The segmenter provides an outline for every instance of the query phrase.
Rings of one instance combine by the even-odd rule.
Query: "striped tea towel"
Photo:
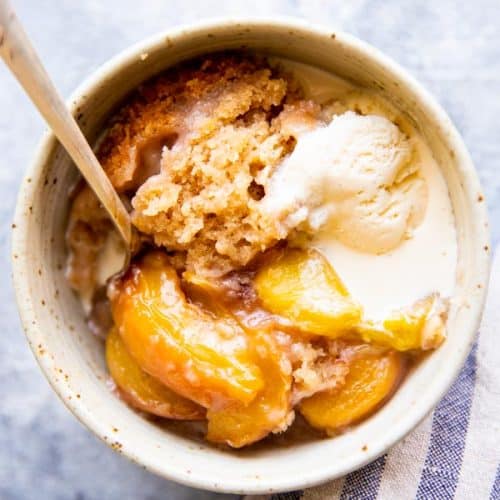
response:
[[[246,500],[409,500],[413,499],[424,500],[500,500],[500,249],[498,247],[492,269],[488,298],[478,339],[455,383],[433,412],[411,433],[385,455],[359,470],[324,485],[303,491],[263,496],[249,496]]]

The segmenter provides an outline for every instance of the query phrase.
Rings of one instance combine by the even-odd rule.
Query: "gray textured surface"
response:
[[[310,0],[256,0],[252,2],[212,0],[144,0],[137,2],[129,0],[12,0],[58,87],[66,95],[86,76],[115,53],[150,34],[176,24],[216,15],[292,15],[349,31],[380,48],[404,66],[433,92],[451,116],[464,137],[481,176],[489,205],[494,244],[500,240],[500,168],[497,163],[500,153],[499,119],[500,111],[500,0],[452,1],[349,0],[344,1]],[[0,499],[80,499],[105,500],[215,498],[219,496],[184,488],[151,475],[128,462],[101,444],[74,419],[56,398],[38,369],[21,332],[9,278],[9,229],[19,183],[43,128],[41,120],[5,69],[0,68],[0,274],[4,276],[0,291]]]

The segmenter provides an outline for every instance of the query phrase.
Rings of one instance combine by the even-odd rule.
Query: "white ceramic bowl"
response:
[[[242,20],[213,22],[174,29],[151,38],[127,50],[107,63],[77,89],[69,103],[90,141],[95,139],[114,106],[140,82],[181,60],[219,49],[248,48],[291,58],[317,66],[379,91],[408,114],[426,138],[443,171],[448,184],[458,228],[459,262],[456,294],[461,305],[453,308],[449,322],[449,337],[445,344],[420,364],[385,407],[353,430],[337,438],[304,443],[282,448],[234,452],[222,451],[163,430],[141,417],[108,391],[102,344],[87,331],[81,306],[64,279],[65,250],[64,235],[68,209],[68,189],[78,175],[66,154],[50,133],[44,137],[23,183],[18,201],[13,234],[13,272],[18,304],[27,338],[42,369],[58,395],[79,420],[111,447],[148,469],[169,479],[195,487],[225,492],[262,493],[308,487],[343,475],[375,459],[409,432],[437,403],[454,380],[473,342],[483,307],[489,266],[487,216],[477,175],[461,138],[445,113],[428,93],[403,70],[375,49],[351,36],[289,20],[273,21]]]

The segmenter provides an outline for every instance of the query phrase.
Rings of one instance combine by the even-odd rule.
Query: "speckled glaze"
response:
[[[450,192],[458,229],[459,261],[456,297],[449,321],[449,340],[420,364],[386,406],[352,431],[336,438],[302,443],[284,448],[233,451],[220,450],[161,429],[140,416],[111,394],[107,386],[102,344],[87,331],[81,306],[64,279],[65,248],[64,233],[68,208],[68,191],[78,175],[66,154],[51,134],[45,136],[20,190],[14,224],[12,258],[18,306],[28,341],[45,375],[61,399],[82,423],[115,450],[155,473],[184,484],[216,491],[243,493],[262,493],[307,487],[341,476],[375,459],[404,436],[434,407],[455,378],[473,342],[485,299],[489,262],[489,236],[485,203],[476,173],[461,138],[445,113],[427,93],[403,70],[372,47],[344,33],[326,31],[297,21],[262,21],[243,20],[213,22],[171,30],[136,45],[110,61],[79,87],[68,103],[90,141],[95,140],[104,122],[118,102],[141,81],[182,60],[213,50],[247,48],[296,59],[336,73],[363,86],[377,89],[404,111],[424,135],[443,170]]]

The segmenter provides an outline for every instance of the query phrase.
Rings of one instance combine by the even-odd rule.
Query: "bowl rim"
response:
[[[482,192],[477,173],[462,138],[446,113],[431,94],[397,63],[371,45],[345,32],[294,18],[281,16],[272,19],[260,17],[216,18],[169,28],[144,39],[123,50],[103,64],[80,84],[66,102],[73,114],[86,94],[93,93],[106,78],[120,73],[122,69],[143,54],[164,44],[167,37],[174,41],[184,36],[190,36],[210,30],[215,31],[227,28],[258,28],[269,27],[273,29],[292,30],[307,37],[334,37],[340,42],[394,75],[408,87],[417,97],[418,106],[424,107],[448,134],[449,140],[454,146],[456,158],[467,178],[467,191]],[[479,237],[475,249],[478,258],[476,262],[477,277],[484,286],[473,299],[469,310],[471,322],[474,326],[462,340],[464,349],[455,357],[455,363],[437,379],[430,396],[425,403],[414,407],[412,417],[399,422],[388,434],[357,459],[350,460],[343,464],[325,462],[323,468],[313,471],[305,471],[301,477],[287,477],[269,484],[256,481],[254,486],[239,487],[230,477],[223,483],[215,483],[208,477],[200,477],[164,466],[137,450],[129,448],[124,441],[120,452],[134,462],[165,478],[192,487],[227,493],[231,492],[257,494],[307,488],[345,475],[369,463],[384,453],[418,425],[440,400],[456,378],[473,344],[479,324],[486,296],[490,262],[489,255],[483,251],[485,244],[490,244],[486,203],[477,203],[472,208],[475,228]],[[106,438],[108,431],[77,397],[68,399],[68,387],[54,375],[54,360],[49,356],[43,356],[38,352],[34,340],[43,334],[35,323],[34,302],[26,276],[32,269],[25,251],[29,236],[27,232],[26,199],[32,199],[37,183],[27,179],[38,179],[57,142],[51,131],[46,131],[40,140],[31,163],[25,174],[18,196],[14,218],[11,249],[12,275],[17,305],[24,331],[31,349],[43,373],[58,396],[78,420],[110,447],[112,443]]]

